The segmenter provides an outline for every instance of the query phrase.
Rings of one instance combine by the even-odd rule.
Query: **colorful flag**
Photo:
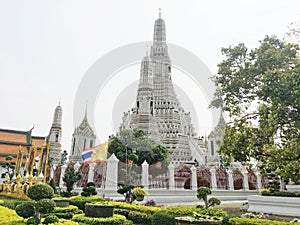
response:
[[[102,144],[91,148],[85,149],[82,153],[82,157],[84,164],[88,164],[97,162],[101,162],[106,161],[107,157],[108,142],[106,142]]]

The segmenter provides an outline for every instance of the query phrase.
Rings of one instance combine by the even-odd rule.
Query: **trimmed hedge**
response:
[[[264,196],[271,196],[286,197],[300,197],[300,192],[286,192],[280,191],[282,192],[273,192],[275,193],[267,192],[261,192],[261,195]]]
[[[110,202],[110,204],[115,206],[115,213],[123,215],[128,219],[132,220],[135,223],[139,224],[139,223],[147,225],[151,225],[151,218],[155,213],[162,212],[156,216],[158,217],[161,215],[168,215],[167,217],[173,220],[168,219],[168,221],[174,221],[169,224],[175,225],[175,217],[180,216],[193,216],[193,211],[203,215],[214,216],[219,216],[219,217],[227,215],[225,211],[219,209],[211,208],[208,209],[191,207],[184,206],[180,206],[165,208],[154,207],[148,206],[144,206],[132,204],[121,202]],[[167,225],[163,223],[159,224]]]
[[[300,223],[294,223],[279,221],[269,220],[265,219],[251,218],[246,218],[234,217],[236,218],[231,218],[229,221],[231,225],[283,225],[300,224]]]
[[[206,208],[198,208],[183,206],[177,206],[173,207],[169,207],[162,210],[169,214],[177,217],[184,216],[193,216],[193,212],[196,212],[200,214],[212,216],[217,216],[222,217],[227,215],[226,212],[220,209],[212,208],[204,209]]]
[[[124,215],[127,219],[131,220],[135,223],[137,224],[150,225],[151,223],[151,218],[154,213],[162,210],[161,208],[149,206],[144,206],[132,204],[121,202],[110,202],[111,205],[115,206],[115,213],[118,214]]]
[[[159,212],[154,213],[151,219],[151,224],[154,225],[175,225],[176,223],[174,216],[171,215],[163,211],[159,211]]]
[[[87,217],[83,214],[78,214],[80,215],[74,215],[72,221],[79,222],[77,223],[82,223],[92,225],[131,225],[133,224],[132,221],[127,220],[125,216],[115,214],[113,217],[103,218],[91,217]]]
[[[74,196],[69,198],[70,204],[71,205],[77,206],[79,209],[84,211],[85,209],[85,204],[88,203],[100,202],[107,201],[107,200],[101,197],[97,196],[84,197],[82,196]]]
[[[111,205],[115,206],[115,210],[118,209],[122,209],[131,211],[135,211],[148,214],[152,214],[158,211],[161,211],[162,209],[162,208],[151,206],[144,206],[132,204],[127,203],[123,202],[110,202]]]
[[[131,211],[126,218],[133,221],[136,224],[151,225],[151,221],[152,215],[150,214],[134,211]]]
[[[0,218],[1,224],[15,224],[20,223],[20,224],[24,222],[24,219],[22,217],[18,216],[14,210],[7,208],[3,206],[0,206]]]
[[[68,219],[72,219],[73,215],[76,214],[81,214],[84,212],[81,210],[77,208],[79,207],[71,205],[67,207],[55,207],[53,212],[50,214],[53,214],[57,216],[59,218]]]
[[[6,201],[6,199],[2,205],[10,209],[13,209],[14,210],[17,206],[18,205],[29,201],[23,200],[10,200]]]

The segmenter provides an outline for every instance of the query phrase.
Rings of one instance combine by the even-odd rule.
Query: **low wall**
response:
[[[248,196],[249,206],[249,207],[248,211],[253,212],[259,212],[278,215],[293,216],[300,216],[300,198],[285,197],[265,196],[253,195],[255,196]]]
[[[196,191],[194,190],[174,189],[176,190],[160,189],[151,189],[146,191],[148,191],[149,195],[145,197],[145,201],[152,199],[159,203],[173,203],[180,202],[184,203],[193,202],[199,202],[196,196]],[[251,191],[237,190],[233,191],[227,190],[217,190],[213,191],[210,197],[216,197],[223,201],[231,201],[242,200],[247,201],[247,197],[250,195],[257,195],[259,191]],[[116,200],[124,200],[124,197],[122,195],[118,194],[116,190],[104,190],[100,188],[97,188],[97,195],[102,196]],[[83,190],[80,188],[75,188],[74,191],[80,194]]]

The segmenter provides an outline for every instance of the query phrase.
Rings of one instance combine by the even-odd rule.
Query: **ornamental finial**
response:
[[[149,48],[147,44],[146,46],[146,56],[150,56],[148,54],[149,50],[148,52]]]
[[[159,18],[161,18],[161,8],[159,8]]]

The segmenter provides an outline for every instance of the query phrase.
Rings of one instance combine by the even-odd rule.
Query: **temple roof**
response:
[[[45,141],[45,137],[34,136],[30,135],[32,130],[26,131],[15,130],[3,129],[0,128],[0,164],[2,164],[6,162],[6,160],[5,160],[7,156],[13,156],[14,158],[12,161],[15,162],[16,158],[15,158],[17,154],[19,150],[23,151],[23,160],[25,163],[25,158],[27,157],[28,153],[29,152],[33,142],[34,146],[39,150],[40,150]],[[37,155],[39,155],[39,151],[37,151]]]

